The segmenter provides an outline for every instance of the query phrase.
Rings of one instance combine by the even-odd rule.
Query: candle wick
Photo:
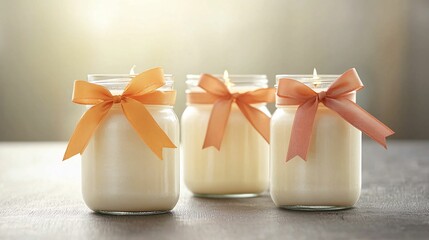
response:
[[[229,75],[227,70],[225,70],[224,73],[223,77],[225,84],[230,91],[230,88],[235,85],[234,82],[233,84],[229,78]]]
[[[313,70],[313,84],[314,88],[317,88],[321,83],[322,82],[318,81],[320,79],[317,73],[317,71],[315,67]]]
[[[129,75],[136,75],[134,69],[136,68],[136,64],[135,66],[134,64],[130,70]]]

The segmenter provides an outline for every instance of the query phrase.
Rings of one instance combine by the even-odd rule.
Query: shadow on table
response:
[[[128,237],[140,235],[151,236],[155,237],[160,235],[164,231],[168,230],[177,231],[178,227],[176,213],[172,212],[168,212],[163,214],[151,215],[125,215],[119,216],[102,214],[93,212],[89,214],[88,221],[82,226],[89,238],[92,236],[99,236],[110,237],[119,236]]]

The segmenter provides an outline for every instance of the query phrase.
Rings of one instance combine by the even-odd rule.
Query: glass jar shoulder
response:
[[[178,122],[178,118],[172,106],[151,105],[150,105],[145,105],[146,108],[151,114],[154,118],[156,120],[162,120],[170,122]]]
[[[293,116],[295,115],[297,110],[298,110],[298,105],[292,105],[290,106],[277,106],[277,108],[274,113],[272,119],[276,119]],[[319,103],[319,105],[317,109],[317,115],[323,115],[335,113],[332,110],[323,105],[324,104]]]
[[[185,116],[204,113],[211,113],[211,112],[213,108],[214,104],[188,104],[184,111],[182,115],[182,119],[183,121],[183,116]],[[271,114],[268,109],[266,104],[252,104],[251,106],[265,113],[266,115],[271,116]],[[234,103],[231,107],[231,113],[229,114],[234,114],[240,112],[237,110],[239,110],[238,106]]]

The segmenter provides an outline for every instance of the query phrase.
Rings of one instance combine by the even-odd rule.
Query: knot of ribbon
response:
[[[320,102],[321,102],[325,99],[326,95],[326,92],[324,91],[320,91],[322,92],[317,93],[319,103]]]
[[[328,90],[317,93],[304,84],[296,80],[284,78],[279,80],[277,95],[277,105],[298,105],[293,124],[286,161],[290,160],[296,156],[300,157],[305,161],[310,144],[314,121],[319,103],[323,104],[328,108],[339,114],[342,118],[383,146],[387,149],[386,138],[395,132],[389,128],[363,109],[353,101],[351,99],[355,91],[362,89],[363,85],[355,69],[348,70],[332,83]]]
[[[162,160],[162,152],[163,148],[177,148],[166,134],[160,127],[145,106],[145,104],[152,105],[173,105],[175,101],[176,91],[157,91],[157,89],[165,84],[163,70],[160,68],[155,68],[146,71],[132,78],[121,95],[113,96],[109,90],[102,86],[84,81],[79,80],[75,81],[72,102],[85,105],[93,105],[89,110],[84,113],[77,125],[69,141],[64,157],[65,160],[79,153],[82,154],[86,147],[91,137],[96,130],[100,123],[106,116],[113,104],[120,104],[123,112],[128,120],[140,137],[156,156]]]
[[[113,97],[113,103],[121,103],[122,99],[122,96],[120,95],[116,95],[114,96]]]
[[[261,136],[269,143],[270,125],[270,117],[260,110],[252,106],[252,104],[275,102],[275,88],[264,88],[242,93],[231,93],[225,84],[220,79],[208,74],[203,74],[199,81],[199,87],[207,92],[189,92],[187,95],[187,99],[188,103],[201,104],[213,104],[213,106],[209,120],[204,142],[203,149],[212,146],[219,150],[231,110],[232,104],[235,103],[245,117]]]

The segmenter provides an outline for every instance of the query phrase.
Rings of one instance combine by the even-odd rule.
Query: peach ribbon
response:
[[[290,79],[280,79],[278,84],[277,101],[278,105],[299,105],[294,119],[286,161],[291,160],[294,156],[299,156],[303,159],[306,160],[311,138],[313,127],[315,117],[319,103],[323,103],[327,107],[339,114],[345,120],[366,134],[387,149],[386,138],[395,132],[371,115],[350,99],[350,95],[364,87],[355,69],[348,70],[332,83],[328,90],[317,93],[304,84],[296,80]]]
[[[173,105],[175,101],[176,91],[155,91],[160,87],[165,85],[162,68],[155,68],[146,71],[132,78],[121,95],[112,95],[109,90],[102,86],[84,81],[79,80],[75,81],[72,101],[78,104],[89,105],[93,105],[82,117],[78,123],[74,132],[69,141],[64,157],[65,160],[79,153],[82,154],[86,147],[91,137],[101,122],[114,104],[120,104],[126,117],[141,138],[152,151],[162,160],[162,148],[177,148],[163,130],[159,126],[150,113],[143,104],[162,105]]]
[[[226,86],[220,79],[208,74],[203,74],[200,79],[198,87],[199,86],[207,92],[191,92],[187,94],[187,99],[188,103],[201,104],[213,104],[213,107],[207,129],[203,146],[203,149],[212,146],[220,150],[222,140],[230,113],[232,104],[235,102],[246,118],[264,139],[269,143],[270,125],[270,118],[264,113],[250,104],[266,103],[275,101],[275,88],[267,88],[241,93],[231,93]]]

